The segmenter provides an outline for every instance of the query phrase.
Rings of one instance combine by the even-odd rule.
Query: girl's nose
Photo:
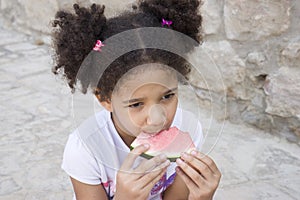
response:
[[[147,123],[148,125],[159,126],[163,126],[166,122],[166,115],[165,111],[163,107],[157,104],[156,104],[152,106],[151,106],[148,112],[147,119]]]

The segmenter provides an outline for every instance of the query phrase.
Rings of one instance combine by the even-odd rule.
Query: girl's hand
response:
[[[116,200],[120,200],[137,199],[141,200],[146,199],[149,195],[151,190],[154,186],[166,172],[167,167],[169,166],[170,162],[165,156],[161,155],[162,156],[157,156],[149,160],[146,160],[140,163],[137,167],[133,169],[133,165],[137,157],[144,152],[149,149],[149,145],[140,145],[131,151],[124,161],[120,169],[117,174],[116,188],[116,192],[114,198]]]
[[[192,154],[184,153],[182,154],[181,159],[179,157],[177,160],[178,167],[176,169],[177,174],[182,178],[189,190],[189,195],[188,200],[212,200],[214,194],[220,182],[221,174],[213,160],[209,157],[195,150],[190,153]]]

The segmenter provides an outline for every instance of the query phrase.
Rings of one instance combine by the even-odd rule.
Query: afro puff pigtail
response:
[[[74,92],[76,83],[76,76],[78,72],[83,61],[93,48],[97,39],[103,40],[102,35],[106,27],[106,18],[104,12],[105,7],[100,5],[92,4],[89,8],[81,7],[77,4],[74,4],[73,7],[75,13],[67,11],[61,10],[56,13],[55,18],[52,25],[55,29],[52,35],[53,42],[56,55],[55,60],[56,64],[53,69],[54,74],[62,73],[67,80],[70,87]],[[86,87],[85,85],[82,92],[86,92]]]
[[[199,7],[201,4],[201,0],[140,0],[137,8],[146,13],[149,13],[155,16],[160,20],[163,18],[173,22],[171,26],[173,30],[178,31],[189,36],[200,43],[202,39],[201,34],[202,26],[201,28],[202,18],[199,12]]]

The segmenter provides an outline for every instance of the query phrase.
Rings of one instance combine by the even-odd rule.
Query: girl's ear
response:
[[[112,105],[111,101],[106,100],[108,101],[103,101],[99,100],[101,99],[99,94],[97,95],[95,95],[100,103],[107,111],[112,112],[113,111],[112,106]]]

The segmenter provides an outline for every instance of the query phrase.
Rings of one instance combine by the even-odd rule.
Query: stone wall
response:
[[[217,97],[225,90],[227,98],[216,98],[220,110],[224,110],[223,104],[227,109],[226,115],[217,115],[220,120],[228,119],[233,122],[250,124],[274,134],[278,134],[298,144],[300,140],[300,36],[300,1],[296,0],[205,0],[201,8],[204,17],[203,28],[204,40],[203,47],[208,53],[222,75],[225,88],[220,88],[212,83],[209,88],[197,78],[191,77],[192,83],[198,92],[202,105],[211,106],[208,93]],[[46,34],[50,32],[49,19],[53,19],[54,13],[60,8],[71,8],[70,2],[78,2],[85,5],[92,1],[42,0],[38,1],[28,0],[0,0],[1,22],[5,24],[29,33],[38,32]],[[115,15],[119,11],[130,6],[134,0],[121,1],[117,0],[96,0],[92,2],[105,4],[108,17]],[[196,51],[191,58],[200,61]],[[204,72],[211,75],[215,72]]]

